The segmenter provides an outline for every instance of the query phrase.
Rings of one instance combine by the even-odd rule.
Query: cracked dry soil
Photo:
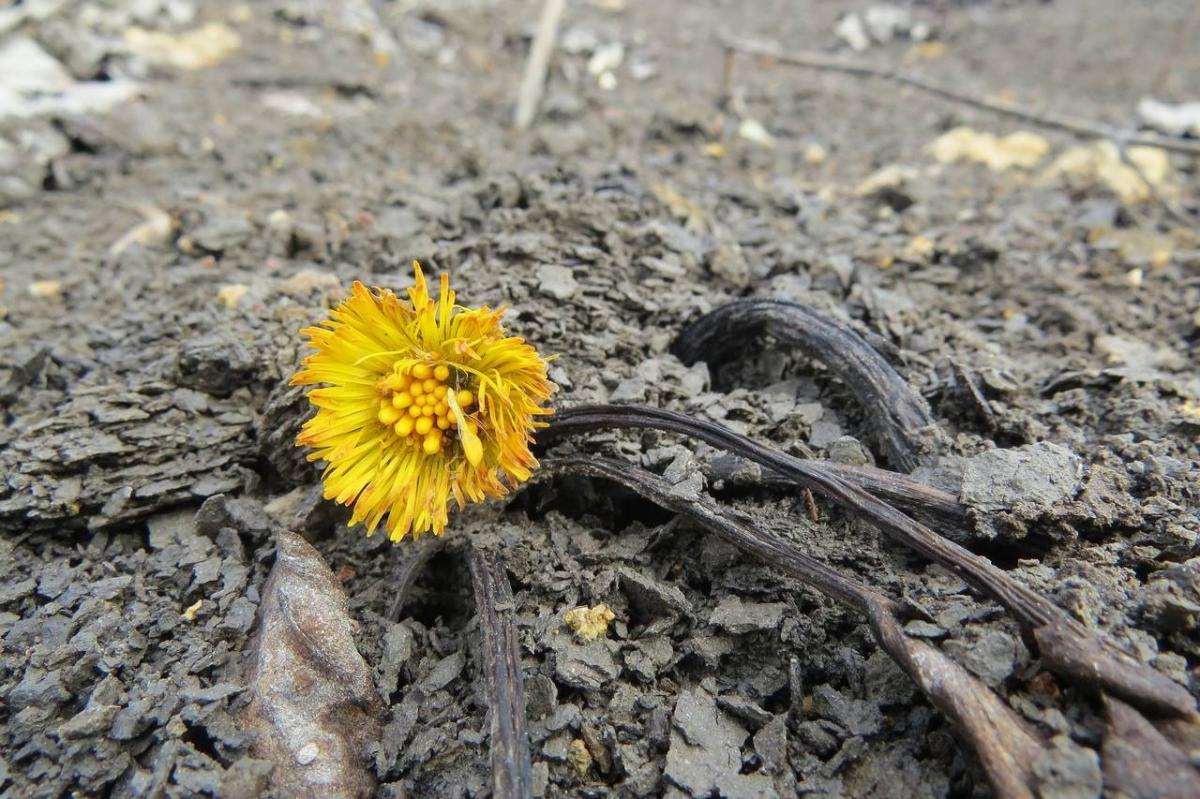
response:
[[[385,706],[366,764],[379,796],[472,796],[489,794],[488,730],[470,574],[460,552],[465,540],[503,551],[513,591],[537,796],[987,796],[991,791],[971,751],[873,641],[863,619],[610,483],[576,477],[542,477],[510,499],[458,514],[394,619],[389,612],[412,545],[364,538],[318,497],[315,472],[290,445],[305,404],[285,383],[301,357],[298,329],[317,320],[353,279],[403,289],[412,258],[451,272],[464,303],[510,304],[509,328],[553,354],[559,404],[642,402],[694,413],[804,457],[894,467],[870,435],[870,421],[831,370],[763,340],[745,340],[721,367],[679,362],[670,345],[689,321],[736,296],[797,300],[854,325],[928,401],[942,436],[914,474],[959,496],[970,518],[945,532],[1196,694],[1200,684],[1200,501],[1199,238],[1155,203],[1126,204],[1103,185],[932,159],[925,146],[956,125],[1009,134],[1013,122],[888,86],[741,58],[733,73],[734,104],[722,109],[720,31],[767,38],[792,49],[831,50],[842,3],[570,3],[538,121],[524,134],[507,127],[539,3],[271,3],[146,4],[138,18],[51,2],[0,36],[33,38],[84,80],[133,69],[141,95],[110,110],[0,119],[0,154],[21,166],[0,182],[0,401],[7,421],[0,433],[0,793],[17,796],[269,796],[271,763],[250,753],[246,659],[280,528],[301,531],[324,557],[346,595],[355,639]],[[1044,797],[1091,797],[1111,788],[1099,757],[1104,717],[1094,694],[1053,678],[1001,608],[817,497],[815,519],[800,494],[756,481],[706,446],[645,430],[557,442],[555,452],[613,455],[710,494],[830,565],[928,613],[905,626],[979,677],[1056,747],[1039,772]],[[982,3],[918,5],[946,52],[911,64],[908,40],[877,45],[861,57],[909,67],[951,86],[1127,125],[1188,3]],[[235,30],[241,46],[199,70],[125,62],[119,29],[191,30],[209,22]],[[561,621],[566,609],[603,603],[616,615],[604,639],[581,643]],[[1200,55],[1179,53],[1163,86],[1179,100],[1200,98]],[[614,89],[601,88],[587,64],[612,42],[624,45]],[[1197,163],[1172,155],[1172,184],[1194,209]],[[739,136],[739,115],[771,131],[773,147]],[[1079,145],[1071,136],[1037,130],[1057,155]]]

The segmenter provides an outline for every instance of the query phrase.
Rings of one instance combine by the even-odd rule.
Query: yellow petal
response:
[[[447,392],[446,397],[447,403],[456,420],[461,445],[468,462],[473,466],[478,466],[483,459],[483,450],[482,445],[478,437],[469,427],[459,404],[453,392]]]

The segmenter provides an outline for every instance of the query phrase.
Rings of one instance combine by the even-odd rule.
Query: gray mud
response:
[[[1,9],[0,40],[32,39],[79,81],[136,79],[139,96],[108,110],[0,118],[0,470],[0,793],[16,796],[259,796],[268,791],[271,763],[251,756],[245,659],[279,528],[299,530],[315,544],[346,592],[359,646],[387,710],[369,761],[384,797],[487,795],[491,784],[478,636],[462,541],[502,548],[512,582],[528,703],[535,793],[547,796],[990,796],[972,752],[872,640],[863,619],[610,484],[545,475],[512,499],[459,513],[394,621],[387,616],[410,545],[365,538],[313,492],[317,474],[290,446],[304,401],[285,384],[302,354],[298,329],[319,319],[353,279],[403,289],[413,259],[451,274],[463,303],[511,304],[510,328],[552,354],[559,403],[644,402],[694,413],[803,456],[888,467],[847,387],[810,359],[754,340],[715,373],[671,355],[673,336],[703,312],[739,295],[797,300],[855,325],[926,399],[945,436],[916,474],[962,497],[970,528],[948,532],[1171,678],[1200,691],[1200,384],[1195,367],[1200,328],[1200,238],[1153,201],[1134,205],[1083,179],[1037,180],[1041,169],[1080,141],[1042,129],[1052,152],[1031,172],[935,162],[925,145],[958,124],[1005,135],[1021,125],[894,87],[740,58],[725,106],[717,31],[760,36],[795,49],[833,50],[838,14],[866,3],[571,3],[539,118],[525,134],[507,127],[539,3],[447,3],[143,3],[135,13],[89,3],[32,3]],[[1001,608],[817,498],[815,521],[799,495],[731,480],[706,486],[717,498],[848,574],[929,611],[906,632],[930,640],[989,685],[1058,747],[1040,768],[1047,796],[1098,796],[1103,712],[1095,697],[1046,673]],[[1189,3],[982,3],[916,5],[946,51],[906,67],[966,91],[1130,126]],[[600,433],[556,447],[620,456],[697,489],[715,452],[662,433]],[[189,71],[131,53],[124,30],[190,31],[212,21],[235,31],[241,44],[217,63]],[[606,638],[584,644],[561,622],[564,610],[602,602],[616,613]],[[1178,52],[1159,91],[1174,100],[1200,100],[1200,53]],[[587,69],[593,52],[616,41],[625,49],[610,92]],[[1174,196],[1196,208],[1197,162],[1172,155]],[[900,38],[857,56],[900,65],[915,43]],[[773,136],[773,147],[738,136],[739,118],[757,119]],[[890,180],[861,185],[892,164]]]

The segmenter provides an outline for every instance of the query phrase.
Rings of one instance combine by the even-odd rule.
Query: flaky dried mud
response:
[[[25,18],[4,35],[33,38],[81,80],[132,74],[143,95],[108,112],[0,119],[0,400],[7,422],[0,434],[0,791],[17,796],[270,796],[271,770],[241,720],[253,698],[247,661],[280,528],[311,539],[345,592],[358,646],[386,710],[365,762],[381,796],[489,795],[493,784],[482,646],[465,546],[504,554],[521,661],[535,796],[659,796],[984,796],[992,791],[965,740],[879,648],[865,619],[609,481],[548,474],[511,499],[458,514],[441,548],[366,540],[318,496],[313,469],[290,444],[305,404],[285,383],[301,357],[298,334],[354,279],[403,289],[412,258],[452,272],[464,302],[511,305],[510,328],[552,354],[560,404],[645,402],[712,420],[796,455],[846,467],[902,467],[875,443],[873,420],[835,373],[796,351],[752,338],[719,366],[679,361],[671,345],[690,321],[736,297],[799,301],[856,329],[927,402],[940,433],[912,475],[952,496],[937,528],[1196,695],[1200,682],[1198,527],[1200,239],[1158,203],[1124,204],[1105,186],[933,160],[924,147],[954,125],[1007,134],[1015,123],[885,86],[740,58],[726,87],[715,31],[760,36],[794,49],[832,49],[838,4],[612,4],[570,4],[538,121],[522,135],[506,128],[539,4],[199,3],[193,20],[167,8],[107,17],[65,7]],[[1121,702],[1053,676],[1002,608],[818,497],[814,505],[705,445],[656,431],[620,431],[556,442],[553,457],[604,454],[652,471],[683,492],[703,492],[836,570],[921,613],[903,627],[990,687],[1045,745],[1032,770],[1044,796],[1134,795],[1146,764],[1108,741],[1170,737],[1170,724],[1148,727]],[[908,40],[877,46],[859,57],[900,64],[963,90],[1128,125],[1189,5],[968,3],[918,7],[947,49],[924,61]],[[212,22],[237,32],[239,48],[195,71],[142,64],[118,44],[126,27],[192,31]],[[603,603],[616,614],[605,637],[585,643],[562,623],[563,611]],[[1159,88],[1179,101],[1200,98],[1200,61],[1182,52]],[[625,47],[611,92],[587,70],[593,54],[616,41]],[[1194,211],[1198,166],[1181,155],[1171,160],[1178,201]],[[1152,771],[1185,786],[1196,742]],[[741,118],[761,121],[774,146],[738,136]],[[1080,144],[1063,133],[1045,134],[1053,157]]]

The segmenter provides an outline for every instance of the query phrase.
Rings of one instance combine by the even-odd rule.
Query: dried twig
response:
[[[489,705],[492,773],[493,777],[492,794],[496,799],[523,799],[532,795],[532,773],[526,722],[525,695],[519,648],[513,616],[514,601],[503,563],[498,555],[468,546],[467,559],[473,580],[475,600],[482,641],[484,687]]]
[[[524,130],[532,123],[543,92],[550,60],[555,44],[559,22],[565,7],[565,0],[546,0],[532,45],[519,91],[518,98],[514,114],[514,126],[519,130]]]
[[[806,584],[866,615],[877,644],[903,668],[936,707],[956,722],[979,757],[999,797],[1033,797],[1036,784],[1032,768],[1044,746],[1007,705],[977,679],[926,642],[906,636],[901,629],[896,604],[855,579],[844,576],[775,535],[724,512],[707,498],[679,493],[664,479],[622,461],[593,457],[548,458],[544,464],[547,473],[566,472],[614,480],[663,507],[681,515]]]
[[[763,330],[785,344],[801,347],[823,363],[844,381],[863,406],[876,438],[892,466],[907,473],[919,465],[920,437],[929,435],[934,424],[928,405],[873,347],[849,326],[800,304],[768,299],[747,299],[730,302],[704,315],[686,327],[677,338],[673,350],[688,365],[702,359],[713,365],[736,353],[754,332]]]
[[[768,58],[791,65],[817,70],[878,79],[913,88],[932,95],[968,106],[1088,138],[1117,139],[1131,145],[1154,147],[1193,156],[1200,156],[1200,143],[1175,137],[1159,137],[1143,136],[1085,120],[1030,111],[976,97],[944,87],[901,71],[807,53],[786,52],[764,44],[734,37],[721,36],[718,42],[727,49],[751,56]]]
[[[604,428],[650,428],[682,434],[729,451],[786,475],[799,485],[818,491],[846,510],[868,520],[888,536],[946,568],[1009,610],[1035,642],[1047,667],[1087,684],[1102,686],[1132,703],[1158,713],[1187,716],[1195,713],[1195,701],[1187,689],[1125,653],[1105,638],[1097,637],[1042,596],[1025,587],[986,559],[970,552],[865,491],[845,481],[813,461],[803,461],[733,432],[723,426],[668,410],[643,406],[597,405],[558,410],[543,435],[560,435]]]

